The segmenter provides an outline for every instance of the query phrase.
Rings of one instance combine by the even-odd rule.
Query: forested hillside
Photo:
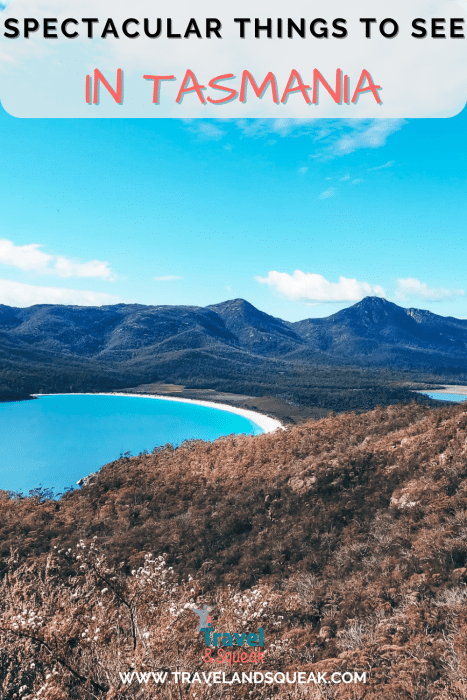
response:
[[[429,312],[399,307],[383,299],[369,297],[360,302],[329,317],[290,323],[261,312],[246,301],[238,299],[207,307],[124,305],[93,307],[40,305],[22,309],[0,306],[0,400],[22,398],[28,394],[106,391],[164,382],[182,385],[189,389],[208,389],[257,397],[270,396],[292,405],[315,409],[314,415],[323,415],[326,411],[367,410],[377,406],[428,400],[408,391],[413,382],[467,383],[467,321],[437,316]],[[280,418],[287,420],[287,411],[281,409]]]

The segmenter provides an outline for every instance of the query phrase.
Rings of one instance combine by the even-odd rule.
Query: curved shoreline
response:
[[[428,391],[431,393],[440,394],[444,394],[448,393],[453,394],[463,395],[467,396],[467,386],[463,385],[437,385],[442,387],[441,388],[435,389],[429,389],[417,390],[419,394]]]
[[[264,414],[250,410],[236,407],[225,404],[207,401],[151,394],[145,394],[114,392],[79,393],[73,392],[72,393],[30,394],[37,398],[44,396],[111,396],[134,397],[153,399],[192,404],[225,411],[245,417],[259,427],[266,433],[272,433],[279,429],[284,429],[283,424],[278,420]]]

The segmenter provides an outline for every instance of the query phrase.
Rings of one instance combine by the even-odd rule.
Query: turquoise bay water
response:
[[[421,391],[421,393],[433,399],[437,400],[453,402],[462,402],[467,401],[467,397],[466,395],[443,392],[439,392]]]
[[[0,489],[26,492],[40,485],[45,488],[54,488],[56,493],[75,485],[77,481],[128,451],[135,455],[146,449],[151,452],[155,446],[171,443],[178,446],[183,440],[195,438],[211,441],[221,436],[234,433],[259,434],[264,431],[247,418],[219,409],[177,402],[137,397],[86,395],[55,395],[41,397],[35,400],[13,403],[0,403]]]

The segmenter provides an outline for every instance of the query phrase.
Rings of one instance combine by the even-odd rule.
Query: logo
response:
[[[264,658],[265,652],[260,649],[264,646],[264,631],[263,626],[259,628],[258,632],[243,633],[215,632],[211,617],[212,607],[204,604],[202,609],[196,609],[192,608],[192,612],[196,614],[200,620],[196,631],[204,634],[204,639],[206,647],[205,653],[203,659],[206,663],[228,663],[230,666],[233,663],[253,663],[264,662]],[[246,641],[246,647],[251,647],[251,652],[243,651],[224,651],[224,648],[235,647],[243,647]],[[211,646],[217,648],[217,653],[216,658],[211,657],[212,651]]]
[[[198,627],[196,631],[198,632],[208,630],[208,629],[213,630],[213,627],[211,623],[211,617],[209,613],[212,612],[213,608],[204,604],[202,609],[191,609],[199,618],[199,623]]]

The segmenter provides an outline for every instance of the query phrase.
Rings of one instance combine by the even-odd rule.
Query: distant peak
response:
[[[207,308],[216,309],[222,308],[223,309],[242,310],[247,309],[252,310],[256,310],[256,308],[246,300],[239,298],[231,300],[208,306]]]
[[[360,302],[358,302],[353,306],[376,306],[374,305],[380,306],[389,305],[394,306],[394,304],[386,299],[382,297],[374,296],[368,296],[363,298]]]
[[[244,299],[240,298],[224,301],[223,304],[227,305],[244,306],[252,306],[249,302]]]
[[[405,309],[390,301],[381,297],[373,296],[367,296],[360,301],[347,308],[341,310],[330,317],[336,319],[347,319],[354,322],[359,319],[365,323],[369,321],[374,322],[381,322],[382,320],[390,317],[395,318],[406,314]]]
[[[389,313],[398,311],[401,312],[406,310],[390,301],[384,298],[376,296],[367,296],[347,309],[355,309],[370,312]]]

